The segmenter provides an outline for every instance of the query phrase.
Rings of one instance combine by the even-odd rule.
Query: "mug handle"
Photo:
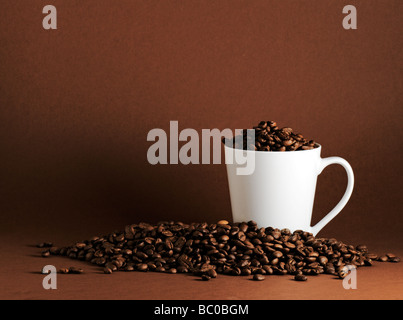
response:
[[[339,202],[322,220],[318,222],[315,226],[311,227],[311,232],[314,236],[327,224],[342,210],[349,200],[351,196],[353,190],[354,184],[354,176],[353,171],[349,163],[345,159],[338,157],[327,157],[329,158],[324,158],[320,160],[318,175],[320,175],[324,168],[332,164],[338,164],[342,166],[346,170],[348,179],[347,187],[345,192],[342,198]]]

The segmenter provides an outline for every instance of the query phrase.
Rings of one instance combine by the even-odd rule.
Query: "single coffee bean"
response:
[[[242,242],[246,240],[246,236],[244,232],[243,231],[239,231],[237,234],[237,238],[240,239],[238,240]],[[241,243],[239,244],[243,246],[245,244]]]
[[[360,245],[356,246],[356,248],[357,250],[362,252],[364,253],[368,252],[367,246],[365,245]]]
[[[318,262],[313,262],[309,264],[308,267],[312,269],[314,269],[318,268],[319,264]]]
[[[87,245],[85,243],[79,242],[78,244],[77,242],[75,246],[77,247],[75,248],[82,249]]]
[[[259,121],[258,127],[262,129],[268,128],[267,127],[268,125],[266,121],[261,121],[260,123]]]
[[[127,266],[126,266],[124,270],[127,271],[134,271],[134,267],[130,265],[129,265]]]
[[[378,258],[378,255],[376,254],[370,253],[366,253],[365,256],[370,259],[375,260],[379,259]]]
[[[256,274],[262,274],[262,275],[266,274],[266,273],[265,269],[259,267],[255,267],[253,273]]]
[[[235,267],[230,269],[231,270],[230,274],[236,276],[240,275],[241,273],[241,269],[239,267]]]
[[[107,262],[104,266],[106,267],[104,268],[109,268],[113,271],[117,271],[118,269],[116,265],[117,264],[115,264],[111,262]]]
[[[385,255],[378,257],[378,259],[377,260],[381,262],[387,262],[388,261],[388,257]]]
[[[311,275],[315,275],[313,276],[318,275],[321,273],[319,268],[314,268],[316,269],[311,269],[310,274]]]
[[[113,273],[112,269],[108,268],[104,268],[104,273],[107,274],[112,274]]]
[[[339,269],[338,276],[340,279],[344,279],[348,274],[348,270],[347,272],[344,268],[340,270]]]
[[[69,269],[69,273],[72,274],[80,274],[84,273],[84,270],[82,268],[74,267],[70,267]]]
[[[161,266],[158,266],[155,270],[155,271],[160,272],[165,272],[165,268]]]
[[[285,246],[290,249],[294,249],[296,247],[295,244],[294,244],[291,242],[285,242]]]
[[[59,268],[59,273],[64,274],[68,274],[69,273],[69,269],[67,268],[61,268],[60,270]]]
[[[307,263],[311,263],[316,261],[316,257],[314,256],[307,256],[309,257],[305,257],[305,259],[304,259]]]
[[[272,268],[268,265],[264,265],[263,264],[262,269],[265,270],[266,274],[271,275],[274,273]]]
[[[246,268],[242,268],[241,271],[241,275],[251,275],[252,273],[251,269],[247,267]]]
[[[206,271],[205,274],[212,278],[216,278],[217,277],[217,273],[214,269],[210,269]]]
[[[114,239],[118,242],[120,242],[124,240],[124,234],[119,234],[121,235],[119,235]]]
[[[49,248],[49,251],[51,255],[55,255],[59,254],[60,249],[57,247],[52,246],[52,247]]]
[[[364,265],[367,266],[372,266],[373,264],[372,260],[370,259],[365,259],[364,261]]]
[[[137,270],[140,271],[147,271],[148,269],[148,265],[144,263],[141,263],[137,265]]]
[[[394,262],[395,263],[400,262],[400,258],[395,256],[396,257],[389,258],[388,262],[389,261],[390,262]]]
[[[206,274],[203,274],[201,277],[202,280],[204,281],[208,281],[212,278]]]
[[[282,142],[284,146],[288,147],[289,146],[290,146],[295,142],[291,139],[287,140],[285,140]]]
[[[42,252],[41,256],[46,258],[50,256],[50,252],[51,251],[47,250],[43,252]]]
[[[296,274],[294,278],[296,281],[307,281],[307,277],[305,275],[301,274]]]
[[[188,271],[188,270],[185,266],[181,265],[180,264],[177,268],[177,271],[180,273],[187,273]]]
[[[229,240],[229,236],[227,235],[223,235],[218,239],[221,241],[228,241]]]
[[[40,243],[36,245],[38,248],[49,248],[53,246],[53,243],[51,242],[42,242],[44,243]]]
[[[318,262],[322,265],[326,265],[328,261],[328,258],[325,256],[319,256],[318,258]]]
[[[253,277],[253,280],[257,281],[261,281],[265,280],[265,276],[259,273],[255,273]]]

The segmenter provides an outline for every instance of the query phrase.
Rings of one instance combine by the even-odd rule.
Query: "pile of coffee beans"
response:
[[[292,128],[286,127],[280,129],[275,121],[261,121],[258,125],[253,127],[255,131],[255,135],[249,135],[247,129],[242,130],[242,135],[235,136],[233,139],[228,140],[224,139],[224,143],[228,146],[238,149],[261,151],[285,151],[308,150],[318,147],[318,144],[313,140],[308,140],[298,133],[294,133]]]
[[[399,258],[390,253],[380,256],[369,252],[365,245],[348,245],[333,238],[316,238],[311,233],[300,230],[291,233],[289,229],[259,228],[254,221],[234,223],[223,220],[212,224],[204,223],[160,222],[154,225],[143,222],[126,226],[123,232],[114,232],[104,236],[96,237],[86,241],[78,242],[71,246],[59,248],[53,246],[45,250],[51,255],[61,255],[90,262],[103,268],[105,274],[111,274],[116,271],[151,271],[171,273],[191,273],[198,276],[203,280],[209,280],[223,274],[236,276],[243,275],[253,275],[253,280],[260,281],[265,279],[265,275],[293,275],[296,281],[305,281],[308,276],[323,274],[337,275],[341,278],[346,275],[342,268],[347,265],[362,266],[371,266],[374,261],[400,262]]]

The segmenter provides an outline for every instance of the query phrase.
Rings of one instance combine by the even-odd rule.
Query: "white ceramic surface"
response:
[[[245,151],[224,146],[228,180],[230,193],[233,221],[237,222],[253,220],[261,227],[287,228],[292,231],[299,230],[309,231],[315,235],[343,209],[352,194],[354,183],[353,170],[347,161],[339,157],[320,158],[321,146],[310,150],[281,152]],[[331,164],[339,164],[346,170],[348,178],[347,188],[340,202],[319,222],[315,226],[311,226],[311,221],[317,178],[324,168]],[[239,165],[233,160],[234,156],[240,158],[245,156],[249,152],[255,152],[254,157],[249,157],[256,162],[254,172],[250,175],[237,175],[237,169],[245,165]]]

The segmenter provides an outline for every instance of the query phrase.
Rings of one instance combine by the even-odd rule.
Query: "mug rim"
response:
[[[278,150],[273,151],[269,151],[253,150],[249,150],[239,149],[232,147],[227,146],[225,143],[223,143],[225,148],[237,150],[242,151],[250,152],[265,153],[269,154],[271,153],[275,153],[284,154],[298,152],[298,153],[307,152],[311,152],[317,150],[321,150],[322,146],[322,145],[316,142],[315,143],[316,147],[312,149],[307,150],[303,150],[281,151],[276,151]]]

